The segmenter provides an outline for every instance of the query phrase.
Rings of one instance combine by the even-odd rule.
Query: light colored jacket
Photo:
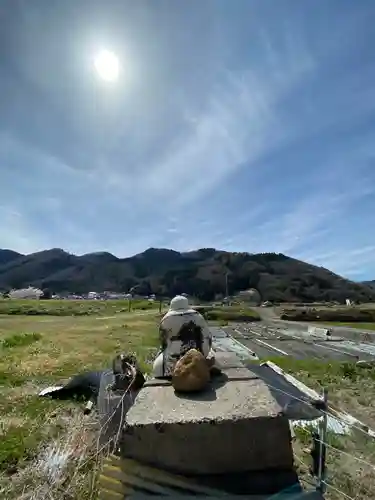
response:
[[[171,376],[175,363],[189,350],[194,348],[200,351],[207,358],[212,352],[212,334],[203,316],[197,311],[188,307],[188,302],[186,298],[177,296],[172,302],[170,310],[166,314],[161,321],[159,331],[161,351],[154,364],[154,377],[166,377]],[[177,302],[179,307],[175,307]]]

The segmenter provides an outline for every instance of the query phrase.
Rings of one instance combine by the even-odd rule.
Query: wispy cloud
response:
[[[375,277],[374,239],[371,233],[375,217],[375,127],[375,66],[371,48],[375,40],[371,21],[375,8],[369,3],[343,5],[336,0],[319,6],[288,1],[272,6],[272,16],[267,2],[228,2],[217,0],[198,10],[193,4],[171,3],[168,12],[150,3],[103,6],[95,2],[91,12],[79,6],[79,27],[71,6],[42,10],[39,5],[28,6],[28,24],[13,10],[1,40],[9,49],[0,73],[0,87],[5,105],[0,124],[0,191],[3,221],[0,227],[0,246],[26,252],[55,245],[80,253],[105,249],[124,256],[155,245],[183,249],[211,246],[240,251],[278,251],[325,266],[345,275]],[[128,79],[111,91],[95,84],[86,63],[95,32],[128,57]],[[39,23],[60,28],[41,32]],[[119,20],[127,18],[125,30]]]

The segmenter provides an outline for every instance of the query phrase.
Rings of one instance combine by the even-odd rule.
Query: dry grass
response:
[[[95,479],[102,459],[97,449],[98,424],[94,416],[86,417],[82,415],[82,406],[67,402],[52,401],[37,397],[38,390],[51,382],[63,381],[79,371],[107,367],[116,351],[134,351],[146,370],[156,348],[158,315],[155,310],[141,310],[131,313],[121,311],[111,315],[103,314],[46,316],[0,315],[0,498],[7,500],[87,500],[95,498]],[[323,363],[315,361],[295,361],[286,357],[274,361],[311,387],[320,390],[324,386],[329,388],[329,402],[347,411],[375,430],[375,369],[360,369],[349,363]],[[328,449],[328,478],[333,487],[358,500],[369,500],[375,497],[375,469],[356,459],[375,464],[375,442],[358,430],[353,436],[341,437],[330,435],[327,442],[337,450]],[[309,438],[305,432],[300,431],[294,444],[302,478],[311,484],[311,478],[307,470]],[[329,487],[326,499],[337,500],[344,497]]]
[[[273,360],[281,367],[309,386],[321,392],[323,387],[329,388],[329,404],[349,413],[365,424],[371,429],[375,430],[375,368],[359,368],[353,363],[324,363],[317,361],[302,360],[298,361],[284,357]],[[327,500],[340,500],[344,497],[341,492],[356,500],[369,500],[375,498],[375,440],[359,429],[355,429],[350,436],[337,436],[332,433],[328,433],[327,465],[329,486],[326,495]],[[301,430],[297,430],[294,445],[296,460],[301,478],[308,484],[313,481],[307,469],[311,463],[309,452],[311,442],[311,433]]]
[[[135,353],[143,369],[147,371],[158,342],[157,328],[159,316],[156,310],[142,310],[134,312],[118,312],[110,317],[95,314],[81,316],[61,315],[57,317],[50,315],[46,316],[0,315],[0,497],[9,500],[21,499],[84,500],[95,497],[94,481],[100,458],[96,452],[97,424],[93,417],[83,417],[82,406],[74,403],[53,401],[36,396],[39,390],[52,382],[63,382],[78,372],[108,367],[116,352],[131,351]]]

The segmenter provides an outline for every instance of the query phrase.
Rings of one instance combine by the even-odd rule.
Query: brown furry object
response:
[[[208,365],[207,361],[201,352],[195,349],[190,349],[183,357],[179,359],[175,366],[172,377],[172,385],[177,392],[197,392],[205,389],[209,382],[211,377],[210,374],[210,368]]]

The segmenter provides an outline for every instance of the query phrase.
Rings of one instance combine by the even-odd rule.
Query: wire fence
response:
[[[17,500],[61,500],[62,498],[72,500],[78,498],[77,490],[84,486],[85,490],[82,498],[96,499],[97,487],[97,479],[104,459],[118,448],[121,436],[121,432],[127,409],[133,401],[132,387],[136,379],[136,370],[133,369],[130,383],[106,417],[100,420],[95,414],[89,418],[81,412],[77,413],[68,430],[53,441],[48,447],[41,451],[40,456],[24,472],[27,484],[17,496]],[[9,499],[15,485],[14,484],[0,490],[0,498]],[[109,436],[108,427],[115,418],[117,423],[111,427]],[[53,420],[52,416],[46,415],[46,422]],[[111,390],[109,386],[108,391],[111,399]],[[34,483],[30,488],[30,481]]]
[[[123,394],[118,403],[106,420],[100,427],[95,456],[88,459],[89,460],[102,457],[108,454],[113,446],[117,446],[119,441],[123,422],[125,417],[126,405],[124,405],[124,398],[129,394],[130,386],[127,391]],[[318,439],[317,442],[324,445],[328,449],[357,463],[368,468],[375,473],[375,465],[369,461],[345,451],[325,440]],[[111,441],[101,446],[99,445],[100,441],[100,435],[104,432],[106,426],[111,420],[119,409],[121,413],[120,424]],[[311,400],[308,396],[299,398],[296,395],[268,383],[268,385],[271,389],[282,393],[292,401],[297,401],[304,405],[308,404],[312,404]],[[319,480],[328,490],[332,490],[342,495],[342,497],[354,500],[354,498],[328,480],[324,477]],[[340,410],[336,409],[334,416],[328,407],[325,409],[320,407],[319,411],[322,416],[333,417],[345,424],[349,424],[346,420],[340,416]],[[350,422],[350,426],[364,435],[368,436],[368,432],[356,423]],[[311,474],[311,466],[305,464],[301,458],[295,455],[296,460]],[[307,482],[311,486],[318,486],[319,478],[315,477],[315,484],[313,480]]]
[[[92,420],[91,425],[97,436],[93,445],[86,450],[86,456],[79,456],[82,438],[87,432],[88,420],[82,418],[62,448],[60,443],[55,444],[54,450],[45,459],[45,463],[48,470],[48,478],[47,485],[42,485],[32,491],[26,490],[19,496],[19,500],[40,500],[44,498],[52,500],[59,500],[62,487],[67,498],[74,498],[74,490],[77,477],[90,466],[93,471],[89,498],[93,499],[95,495],[95,470],[99,470],[103,459],[118,448],[121,437],[121,433],[129,405],[128,398],[132,404],[133,400],[132,387],[135,381],[136,373],[134,369],[131,382],[106,417],[100,422]],[[305,472],[311,475],[311,480],[303,479],[311,487],[317,487],[322,486],[346,499],[355,500],[362,497],[354,497],[343,491],[341,487],[325,476],[319,478],[311,474],[311,467],[302,460],[300,456],[295,455],[296,461],[303,467]],[[327,440],[319,438],[318,443],[322,444],[330,451],[358,464],[358,468],[365,467],[375,476],[375,464],[370,461],[339,448]],[[314,403],[307,395],[299,397],[281,388],[267,382],[270,389],[279,392],[288,397],[290,401],[297,401],[304,405],[310,405]],[[321,416],[332,416],[343,423],[348,424],[338,408],[329,406],[318,409]],[[74,470],[69,477],[60,470],[58,457],[65,457],[65,463],[69,457],[74,457]],[[351,427],[370,439],[368,435],[368,431],[355,422],[350,422]],[[109,424],[116,419],[116,423],[111,430],[111,436],[103,442],[101,438],[106,434]],[[374,495],[370,492],[368,498]],[[331,407],[334,412],[330,411]]]
[[[99,463],[107,456],[118,446],[125,417],[128,406],[124,401],[131,393],[131,387],[135,379],[135,374],[133,379],[127,390],[123,393],[118,402],[106,419],[99,427],[95,450],[86,460],[79,464],[74,473],[67,488],[69,490],[73,484],[76,476],[83,469],[91,462]],[[375,465],[369,461],[345,451],[330,443],[326,440],[318,439],[317,442],[324,445],[327,449],[332,451],[374,471],[375,475]],[[120,412],[120,416],[117,429],[112,433],[112,437],[102,445],[100,438],[105,433],[108,425],[118,412]],[[282,393],[293,401],[297,401],[305,405],[311,403],[311,399],[307,395],[305,398],[299,397],[274,385],[268,384],[271,389]],[[321,483],[324,487],[337,493],[348,499],[355,500],[355,497],[353,497],[334,484],[329,480],[324,478],[320,478]],[[306,481],[310,487],[319,487],[319,478],[312,475],[310,481]],[[368,437],[368,433],[360,425],[350,422],[351,427]],[[305,464],[301,458],[295,455],[296,460],[300,463],[309,474],[311,474],[311,466]],[[319,411],[323,417],[325,415],[332,417],[332,413],[327,409],[320,408]],[[349,423],[338,414],[333,415],[335,418],[345,424]],[[336,409],[335,413],[341,411]]]
[[[345,457],[360,465],[354,469],[358,472],[359,466],[364,466],[368,468],[369,472],[369,476],[374,477],[374,484],[375,482],[375,463],[371,462],[337,447],[327,441],[328,440],[319,438],[317,442],[341,457]],[[319,480],[324,487],[341,495],[341,498],[345,498],[353,500],[364,498],[360,496],[353,497],[344,491],[339,487],[333,484],[333,481],[327,480],[324,476],[320,478],[315,476],[317,488],[319,485]],[[279,392],[287,396],[292,400],[296,400],[304,405],[311,404],[311,398],[298,398],[296,395],[268,383],[268,385],[271,389]],[[340,416],[340,409],[335,408],[334,416],[329,410],[328,405],[326,409],[318,409],[322,416],[333,417],[345,424],[349,422]],[[367,439],[371,439],[368,434],[368,431],[359,425],[353,422],[350,422],[350,427],[365,435]],[[311,469],[299,456],[295,454],[295,458],[297,462],[304,467],[304,470],[309,472],[312,476]],[[374,491],[369,492],[368,498],[373,498],[375,493],[375,488]],[[340,462],[334,466],[340,467]],[[375,449],[371,456],[375,454]]]

